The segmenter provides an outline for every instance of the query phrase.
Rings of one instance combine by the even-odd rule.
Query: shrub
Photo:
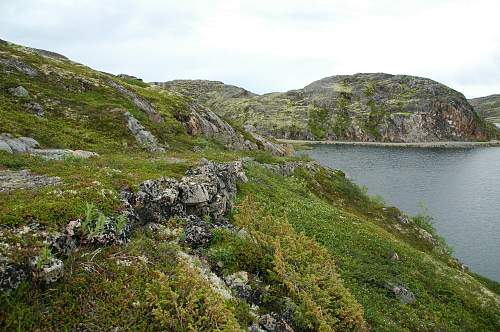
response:
[[[233,313],[230,309],[231,305],[225,302],[223,298],[212,290],[208,282],[201,278],[196,271],[185,263],[180,262],[180,265],[173,275],[167,275],[161,272],[156,272],[156,276],[151,283],[148,284],[146,289],[147,303],[152,309],[154,318],[160,323],[163,328],[170,331],[234,331],[241,330],[237,321]]]
[[[303,234],[298,234],[286,220],[280,219],[274,219],[268,216],[259,217],[258,208],[251,198],[246,197],[238,207],[239,212],[236,216],[236,224],[248,230],[257,245],[267,251],[272,257],[272,271],[273,279],[282,287],[293,302],[294,318],[295,324],[299,330],[316,330],[327,331],[351,329],[365,330],[366,326],[363,317],[363,310],[361,306],[344,286],[336,271],[334,260],[327,250]]]
[[[51,251],[49,247],[45,246],[41,249],[41,250],[36,262],[36,266],[39,270],[40,269],[46,264],[50,262],[53,256]]]

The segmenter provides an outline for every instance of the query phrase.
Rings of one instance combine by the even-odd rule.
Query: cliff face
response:
[[[500,123],[500,94],[496,94],[489,96],[471,99],[468,100],[470,104],[474,107],[475,111],[486,119],[492,122],[496,123]]]
[[[278,138],[297,139],[406,142],[447,141],[464,141],[487,140],[491,135],[487,125],[480,119],[462,94],[430,79],[410,76],[376,73],[333,76],[316,81],[301,89],[286,92],[255,95],[243,89],[224,85],[219,82],[193,81],[173,81],[161,84],[164,88],[189,94],[210,107],[217,113],[238,122],[260,133]]]

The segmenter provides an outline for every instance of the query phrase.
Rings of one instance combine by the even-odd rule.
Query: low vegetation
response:
[[[232,331],[245,330],[265,315],[276,314],[297,331],[353,331],[376,330],[386,331],[447,330],[494,331],[500,329],[499,284],[461,269],[424,217],[409,218],[393,207],[387,207],[381,199],[370,198],[340,171],[314,167],[300,167],[287,177],[263,164],[283,165],[291,161],[309,165],[307,158],[277,157],[261,151],[235,151],[207,138],[189,136],[180,118],[188,110],[184,97],[152,87],[140,81],[97,72],[69,61],[45,58],[20,47],[0,43],[0,59],[16,57],[40,72],[33,78],[0,63],[0,132],[36,138],[43,147],[81,149],[98,152],[99,156],[87,159],[73,158],[49,160],[21,153],[15,154],[0,151],[0,172],[29,169],[32,173],[58,177],[60,185],[0,192],[0,263],[27,266],[32,258],[38,256],[37,267],[41,268],[55,258],[64,262],[64,276],[52,284],[32,281],[30,275],[15,288],[0,292],[0,330],[11,331],[95,330],[100,331]],[[66,229],[68,222],[79,220],[87,237],[101,234],[107,222],[111,221],[118,236],[127,225],[119,195],[124,188],[135,191],[143,181],[165,177],[180,178],[202,158],[222,162],[244,158],[254,160],[245,164],[246,183],[240,182],[234,208],[228,217],[230,227],[220,228],[207,216],[203,222],[210,225],[210,242],[194,249],[186,244],[185,221],[173,218],[154,225],[138,225],[125,243],[100,246],[90,243],[67,255],[53,253],[45,240]],[[229,298],[221,295],[203,273],[197,263],[206,265],[220,281],[238,272],[248,272],[253,301],[240,297],[234,291]],[[127,128],[122,112],[129,111],[169,149],[160,153],[144,152]],[[108,79],[114,80],[151,102],[166,120],[155,124],[128,99],[105,84]],[[414,293],[415,302],[403,304],[388,287],[388,283],[404,286]],[[14,97],[8,89],[23,85],[30,93],[29,99]],[[26,102],[37,102],[45,109],[42,117],[26,110]],[[320,134],[325,132],[321,125],[326,116],[320,112],[314,125]],[[339,135],[345,130],[344,118],[336,116]],[[421,230],[426,230],[437,243],[421,236]],[[342,84],[341,93],[349,94],[352,90]],[[197,257],[195,264],[184,257]]]

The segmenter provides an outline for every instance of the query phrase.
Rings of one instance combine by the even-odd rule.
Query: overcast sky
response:
[[[147,81],[163,81],[182,78],[218,80],[243,87],[258,93],[287,90],[302,87],[315,80],[337,74],[351,74],[359,72],[383,72],[430,77],[462,92],[468,97],[476,97],[500,92],[500,0],[351,0],[266,1],[124,0],[0,0],[0,38],[24,45],[56,51],[93,68],[117,74],[126,73],[138,76]]]

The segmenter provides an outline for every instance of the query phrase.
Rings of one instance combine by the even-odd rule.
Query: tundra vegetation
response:
[[[248,145],[228,146],[227,139],[205,134],[192,112],[205,112],[198,97],[146,83],[134,78],[98,72],[64,58],[45,55],[25,47],[0,42],[0,131],[14,138],[31,137],[44,149],[86,150],[98,153],[90,158],[69,157],[52,160],[27,152],[0,151],[0,330],[133,330],[206,331],[273,330],[319,331],[368,330],[413,331],[417,330],[474,331],[500,330],[499,284],[473,273],[455,259],[424,216],[411,218],[377,198],[371,198],[339,170],[324,168],[303,157],[279,156],[261,148],[251,148],[254,137],[241,126],[235,125],[233,143],[242,139]],[[292,114],[281,119],[295,125],[297,132],[307,127],[319,137],[332,130],[338,137],[347,132],[355,112],[349,105],[358,102],[350,87],[340,83],[335,87],[342,96],[334,106],[341,111],[333,116],[319,105],[287,104],[289,108],[301,107],[309,113],[308,120]],[[25,170],[60,180],[36,187],[2,190],[8,174]],[[126,111],[130,113],[164,150],[153,152],[145,148],[127,125]],[[367,110],[366,125],[372,131],[387,117],[386,110],[375,101]],[[238,101],[239,110],[252,110],[252,101]],[[216,123],[231,123],[213,115],[206,116]],[[133,94],[125,95],[113,86],[118,84]],[[40,273],[50,274],[51,278],[39,279]],[[402,93],[412,94],[411,89],[401,88]],[[30,181],[25,172],[20,179]],[[364,98],[371,98],[370,88]]]

